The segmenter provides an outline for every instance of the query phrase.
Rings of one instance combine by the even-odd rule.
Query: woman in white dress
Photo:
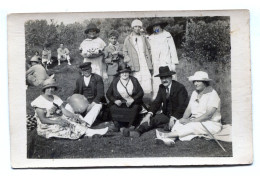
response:
[[[177,53],[175,45],[173,38],[170,33],[163,29],[169,24],[166,22],[156,21],[146,28],[148,34],[151,34],[148,38],[149,42],[151,46],[152,60],[154,73],[152,74],[156,75],[159,74],[159,67],[163,66],[167,66],[171,69],[169,70],[176,72],[175,66],[179,63],[177,55]],[[154,100],[156,96],[159,88],[159,86],[161,83],[160,78],[156,77],[153,77],[152,80],[153,94],[153,98]],[[176,80],[176,75],[172,78]]]
[[[157,140],[162,140],[165,144],[169,144],[169,143],[173,144],[175,139],[178,138],[182,141],[188,141],[192,139],[197,136],[204,135],[208,135],[208,131],[213,135],[217,133],[222,129],[220,109],[220,99],[217,93],[210,85],[211,79],[208,78],[208,73],[201,71],[197,71],[193,76],[189,77],[189,81],[193,82],[195,89],[192,94],[190,100],[189,104],[184,114],[182,119],[177,120],[175,124],[169,133],[165,133],[156,131],[157,136]]]

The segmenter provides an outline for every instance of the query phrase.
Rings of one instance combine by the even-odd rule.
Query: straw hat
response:
[[[192,76],[188,77],[189,81],[192,81],[190,82],[195,81],[212,81],[212,79],[209,79],[208,74],[208,73],[202,71],[198,71]]]
[[[39,63],[39,56],[33,56],[30,61],[31,62],[35,62]]]
[[[53,87],[54,87],[56,91],[58,87],[58,86],[54,78],[54,75],[52,75],[52,76],[45,80],[42,84],[42,91],[44,92],[46,88]]]

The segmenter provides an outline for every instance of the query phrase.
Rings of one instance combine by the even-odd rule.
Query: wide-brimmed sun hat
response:
[[[138,26],[142,27],[143,24],[140,20],[136,19],[132,21],[131,26],[132,28],[136,26]]]
[[[58,86],[54,78],[54,75],[52,75],[52,76],[45,80],[42,84],[42,91],[44,92],[46,88],[53,87],[54,87],[56,91],[58,88]]]
[[[195,72],[193,76],[188,77],[189,81],[193,82],[194,81],[212,81],[212,79],[209,79],[208,73],[202,71],[199,71]]]
[[[168,66],[162,66],[160,67],[159,68],[159,74],[154,76],[155,77],[160,77],[173,76],[171,75],[176,74],[176,72],[172,71],[171,72]]]
[[[88,24],[86,31],[85,29],[85,34],[88,34],[90,30],[95,30],[98,34],[100,32],[100,28],[99,30],[96,25],[93,23],[89,23],[91,24]]]
[[[120,73],[127,72],[131,72],[131,68],[125,63],[123,63],[119,65],[118,68],[117,72]]]
[[[152,24],[151,22],[150,24],[146,29],[146,30],[148,34],[152,34],[153,32],[153,27],[156,26],[160,26],[163,30],[168,24],[168,22],[159,20],[158,19],[153,21],[152,20]]]
[[[35,62],[39,63],[39,56],[33,56],[30,61],[31,62]]]

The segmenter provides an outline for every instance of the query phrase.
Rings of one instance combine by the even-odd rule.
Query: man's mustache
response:
[[[168,81],[164,81],[161,83],[165,84],[163,83],[168,83]]]

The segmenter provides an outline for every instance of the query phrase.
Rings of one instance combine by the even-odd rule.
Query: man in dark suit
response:
[[[98,75],[94,73],[92,73],[91,62],[86,62],[82,64],[78,67],[81,69],[83,76],[80,77],[76,82],[76,87],[74,91],[74,94],[80,94],[85,96],[90,104],[89,104],[87,109],[84,115],[83,114],[84,119],[88,124],[89,128],[93,124],[100,112],[102,108],[102,103],[106,102],[104,95],[104,84],[101,76]],[[72,108],[68,107],[66,108],[74,113],[78,113],[79,112],[74,112]]]
[[[132,137],[139,137],[143,133],[157,127],[164,126],[164,129],[170,130],[174,124],[175,120],[182,118],[182,117],[187,106],[189,101],[188,94],[184,86],[180,83],[176,81],[172,80],[172,75],[176,73],[169,70],[168,66],[158,68],[160,73],[154,77],[160,77],[162,83],[159,87],[158,93],[156,98],[152,103],[147,114],[143,119],[140,124],[141,124],[136,130],[130,131],[129,135]],[[158,115],[157,111],[162,107],[162,113]]]

